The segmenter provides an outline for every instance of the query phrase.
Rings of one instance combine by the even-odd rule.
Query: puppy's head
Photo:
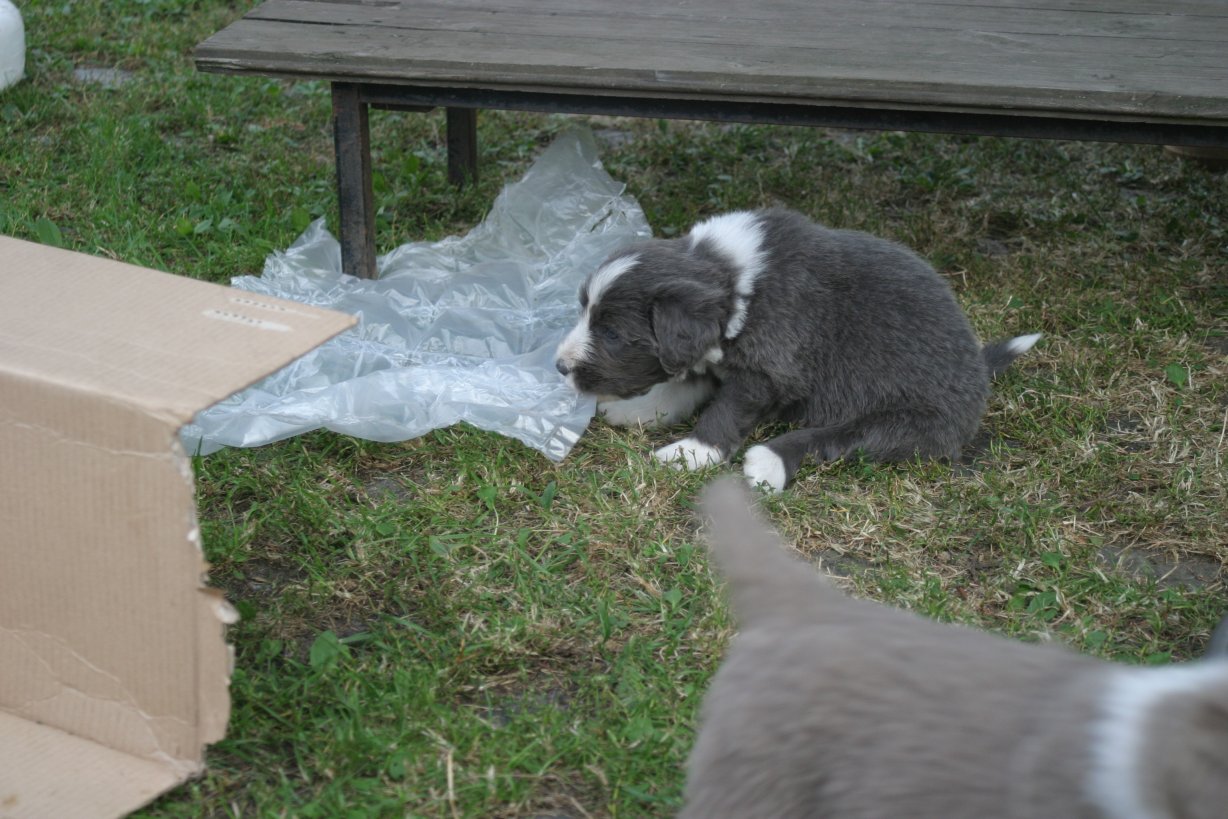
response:
[[[654,385],[675,378],[680,378],[705,361],[719,360],[721,338],[731,310],[732,291],[726,287],[724,271],[713,269],[711,261],[690,252],[678,239],[647,243],[618,253],[589,275],[578,294],[583,315],[558,348],[556,366],[577,391],[609,398],[628,398],[643,394]]]

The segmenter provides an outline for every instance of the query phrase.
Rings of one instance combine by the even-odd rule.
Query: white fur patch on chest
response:
[[[1228,679],[1228,662],[1203,662],[1152,669],[1126,668],[1114,672],[1105,691],[1100,719],[1093,725],[1091,751],[1092,767],[1086,786],[1087,797],[1107,815],[1123,819],[1153,819],[1160,814],[1148,800],[1140,784],[1140,773],[1148,718],[1161,701],[1169,697],[1187,695]]]
[[[757,214],[749,211],[740,211],[714,217],[698,224],[689,233],[692,249],[702,241],[708,242],[732,263],[736,271],[734,313],[726,327],[724,335],[728,339],[735,337],[744,327],[749,300],[753,294],[756,281],[765,268],[767,255],[763,247],[764,233]]]
[[[683,374],[678,378],[685,378],[692,374],[704,375],[710,373],[715,375],[719,378],[723,373],[723,369],[720,365],[724,358],[724,352],[719,346],[710,348],[698,362],[693,366],[689,372]]]

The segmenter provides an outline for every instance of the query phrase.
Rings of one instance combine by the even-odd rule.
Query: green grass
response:
[[[836,226],[864,229],[911,244],[946,275],[984,338],[1041,330],[1044,341],[997,384],[983,433],[964,465],[850,463],[806,467],[794,489],[765,502],[772,519],[853,593],[1029,640],[1059,640],[1091,654],[1137,664],[1194,658],[1227,605],[1228,530],[1225,425],[1228,408],[1228,178],[1150,147],[594,119],[606,167],[639,198],[659,235],[684,232],[696,218],[734,208],[783,203]],[[230,633],[237,655],[229,736],[208,751],[209,772],[149,806],[144,816],[669,816],[677,807],[698,704],[732,629],[698,541],[691,503],[706,477],[661,469],[645,455],[680,431],[627,432],[595,424],[566,462],[556,466],[511,440],[460,427],[400,444],[376,444],[320,432],[256,450],[230,450],[196,461],[200,515],[212,576],[244,616]],[[313,217],[336,219],[327,87],[196,74],[190,48],[247,9],[248,3],[114,0],[110,2],[24,2],[30,79],[0,95],[0,231],[212,281],[259,272],[268,252],[287,246]],[[442,115],[373,113],[380,248],[467,231],[553,136],[576,119],[489,113],[480,116],[482,181],[460,193],[446,185]],[[74,80],[74,67],[122,68],[128,80],[113,89]]]

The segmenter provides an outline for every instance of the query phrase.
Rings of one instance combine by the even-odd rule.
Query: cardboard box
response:
[[[177,432],[195,413],[266,375],[354,323],[353,317],[0,236],[0,818],[121,816],[203,770],[204,745],[224,736],[229,712],[228,685],[232,659],[223,628],[235,615],[218,591],[206,587],[190,462]]]

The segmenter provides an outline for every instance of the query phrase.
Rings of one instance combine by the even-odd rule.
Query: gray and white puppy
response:
[[[1228,662],[1221,658],[1159,668],[1119,666],[1052,645],[1029,645],[841,595],[809,566],[785,553],[778,536],[750,511],[746,489],[726,479],[709,488],[704,499],[712,557],[726,577],[740,627],[703,703],[700,729],[689,760],[684,819],[790,819],[794,817],[953,819],[996,817],[1061,817],[1065,819],[1222,819],[1228,815]]]
[[[991,377],[1032,346],[1039,335],[1022,336],[982,347],[945,281],[920,257],[900,245],[863,233],[826,228],[793,211],[775,209],[729,213],[697,224],[686,237],[638,243],[615,254],[587,278],[579,293],[583,316],[558,347],[557,367],[576,390],[597,396],[608,421],[622,425],[678,422],[706,403],[692,435],[655,452],[660,460],[693,469],[730,459],[760,421],[781,420],[803,425],[745,453],[744,470],[751,481],[779,491],[791,480],[806,454],[833,460],[861,450],[875,461],[915,457],[956,457],[981,424]]]

